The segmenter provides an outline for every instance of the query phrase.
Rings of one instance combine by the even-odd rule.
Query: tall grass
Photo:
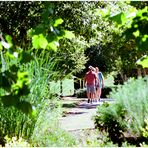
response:
[[[56,61],[53,60],[48,53],[44,53],[44,51],[39,54],[35,53],[34,56],[34,60],[24,65],[20,65],[21,70],[28,71],[30,79],[30,94],[27,96],[23,96],[23,100],[26,100],[30,102],[33,106],[33,113],[31,116],[23,114],[23,113],[13,107],[9,108],[3,107],[2,103],[0,103],[0,136],[4,143],[5,138],[6,134],[10,138],[15,136],[19,138],[20,137],[27,139],[31,144],[32,141],[32,145],[44,146],[57,145],[62,145],[62,142],[64,147],[64,141],[65,143],[69,140],[67,140],[69,137],[68,135],[67,138],[65,133],[60,130],[55,122],[57,122],[60,114],[60,106],[57,101],[53,101],[58,99],[57,97],[52,94],[51,95],[52,88],[51,86],[49,91],[49,82],[54,80],[58,80],[60,76],[60,71],[56,71],[54,65]],[[53,134],[46,132],[48,128],[54,129],[56,130],[52,133]],[[64,135],[67,139],[63,141],[58,139],[61,137],[59,137],[60,133],[62,138]],[[35,139],[41,138],[42,136],[42,140],[38,143]],[[43,134],[37,130],[41,130],[45,128],[43,131],[44,134],[42,135]],[[72,142],[68,144],[66,145],[70,145],[74,142]],[[46,141],[47,140],[50,142],[46,143]],[[33,143],[37,142],[37,144]],[[49,117],[50,114],[50,119]],[[52,121],[55,120],[54,122]],[[54,139],[52,138],[55,137]]]

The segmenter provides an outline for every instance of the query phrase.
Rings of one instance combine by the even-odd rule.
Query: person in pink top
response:
[[[91,100],[91,104],[95,96],[96,90],[95,85],[96,87],[97,77],[97,76],[95,72],[93,67],[91,66],[87,67],[89,68],[89,70],[85,75],[84,79],[84,83],[87,89],[87,92],[88,104]]]

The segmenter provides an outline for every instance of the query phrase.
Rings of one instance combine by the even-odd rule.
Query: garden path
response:
[[[112,100],[110,99],[102,99],[98,102],[95,102],[91,104],[89,103],[87,103],[87,98],[81,98],[69,97],[65,97],[61,100],[63,100],[63,107],[64,107],[66,111],[65,112],[65,116],[63,116],[60,120],[60,124],[61,128],[67,131],[71,131],[87,129],[94,129],[95,127],[93,119],[94,114],[95,115],[97,110],[97,106],[102,104],[105,101],[109,102]]]

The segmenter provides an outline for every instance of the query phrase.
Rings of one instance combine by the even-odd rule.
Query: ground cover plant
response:
[[[144,77],[146,78],[140,78],[136,80],[135,79],[131,79],[122,86],[119,86],[118,89],[110,94],[113,99],[115,99],[115,102],[111,104],[105,104],[100,107],[98,107],[98,113],[96,117],[95,118],[96,127],[101,130],[105,130],[109,135],[110,139],[115,143],[118,143],[120,147],[121,145],[124,140],[132,144],[139,145],[146,140],[144,136],[143,135],[143,130],[144,128],[146,132],[146,127],[145,120],[147,119],[148,113],[148,84],[148,77]]]

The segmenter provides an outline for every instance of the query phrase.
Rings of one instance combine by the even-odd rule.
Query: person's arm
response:
[[[95,83],[100,85],[100,84],[97,73],[95,75]]]

